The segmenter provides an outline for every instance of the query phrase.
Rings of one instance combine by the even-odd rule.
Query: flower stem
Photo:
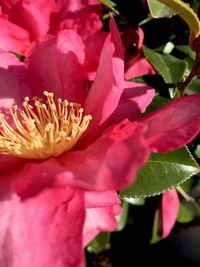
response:
[[[192,80],[196,75],[200,75],[200,34],[193,42],[191,47],[196,53],[196,57],[194,63],[194,64],[191,71],[189,75],[179,88],[181,98],[184,94],[185,90]]]
[[[181,97],[183,96],[186,89],[189,85],[190,83],[196,75],[196,73],[194,69],[195,68],[193,68],[190,73],[188,77],[186,79],[181,85],[179,88],[180,96]]]
[[[182,196],[186,201],[194,202],[195,201],[194,198],[191,197],[179,186],[176,187],[177,190]]]

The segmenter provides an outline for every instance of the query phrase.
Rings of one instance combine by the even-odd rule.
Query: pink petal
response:
[[[38,89],[34,86],[33,90],[36,95],[41,95],[44,90],[47,90],[55,93],[55,97],[61,97],[66,98],[70,101],[81,103],[83,102],[85,97],[86,91],[85,92],[86,84],[86,77],[85,72],[82,66],[84,59],[84,45],[82,41],[78,35],[75,32],[68,30],[62,32],[56,37],[50,37],[45,40],[36,43],[32,50],[29,54],[26,61],[30,74],[34,80],[34,83],[38,85]],[[40,68],[37,66],[43,66]]]
[[[84,226],[83,237],[84,241],[83,242],[84,245],[87,245],[99,232],[104,231],[112,231],[117,227],[117,223],[116,216],[121,212],[120,201],[119,197],[115,191],[108,191],[106,192],[86,192],[85,194],[86,208],[86,218]]]
[[[28,32],[22,28],[5,19],[0,17],[0,27],[1,31],[0,36],[0,48],[7,51],[11,51],[16,52],[20,54],[24,54],[30,45],[30,37]]]
[[[27,161],[26,159],[15,157],[11,155],[8,155],[0,154],[0,170],[1,172],[6,171],[10,171],[14,169],[16,169],[24,165]]]
[[[59,26],[57,30],[71,29],[75,31],[81,36],[83,40],[85,40],[92,35],[102,29],[102,19],[101,21],[102,13],[102,6],[98,4],[96,5],[82,5],[81,8],[77,9],[71,8],[72,7],[71,5],[68,9],[66,5],[64,8],[62,8],[58,19],[61,19],[62,21]],[[70,12],[70,9],[74,9],[73,12]]]
[[[144,58],[142,51],[142,46],[144,38],[144,34],[141,28],[138,28],[138,34],[136,37],[136,32],[134,31],[129,30],[129,32],[126,43],[128,40],[129,44],[131,40],[137,38],[137,45],[138,53],[136,54],[131,54],[129,51],[127,54],[128,59],[127,60],[125,67],[125,79],[128,80],[133,78],[139,76],[150,74],[155,74],[155,71],[151,64]],[[139,36],[139,40],[138,38]],[[130,37],[130,41],[129,39]]]
[[[31,197],[39,193],[43,189],[52,187],[57,186],[59,187],[68,185],[68,181],[72,175],[56,158],[51,158],[46,161],[42,162],[34,161],[36,162],[28,162],[17,172],[13,174],[13,181],[11,185],[13,191],[15,192],[23,198]]]
[[[0,49],[1,60],[0,63],[0,68],[8,69],[10,65],[11,66],[15,65],[18,66],[18,65],[21,66],[25,65],[21,62],[19,60],[16,56],[4,50]]]
[[[179,148],[188,143],[199,133],[200,129],[200,94],[195,94],[193,95],[187,96],[173,101],[161,109],[152,113],[140,120],[143,124],[147,125],[148,129],[145,134],[146,141],[152,152],[166,152],[175,149]]]
[[[150,104],[152,100],[155,95],[155,90],[152,88],[146,85],[129,82],[126,82],[125,85],[126,87],[124,89],[117,108],[111,116],[109,120],[110,123],[116,123],[123,120],[123,119],[127,118],[131,121],[133,121],[139,118],[140,114],[145,111],[146,107]]]
[[[0,58],[1,56],[0,65],[0,108],[1,110],[10,108],[13,104],[17,104],[21,106],[23,98],[30,93],[30,89],[28,84],[27,71],[24,64],[20,62],[19,61],[15,56],[7,52],[0,50]]]
[[[139,39],[138,42],[138,49],[141,49],[143,44],[144,38],[144,33],[142,29],[142,28],[139,27],[138,30]]]
[[[85,204],[86,208],[90,209],[91,208],[104,207],[111,206],[120,205],[120,200],[116,191],[108,191],[100,192],[90,191],[86,191],[85,194]]]
[[[162,220],[162,231],[163,229],[162,237],[164,238],[168,236],[172,229],[176,221],[177,216],[179,211],[179,200],[178,195],[175,189],[164,193],[162,196],[161,208]]]
[[[137,169],[146,162],[148,156],[148,152],[143,139],[144,129],[143,125],[126,121],[125,121],[120,124],[110,128],[92,144],[84,150],[67,152],[62,155],[58,158],[51,158],[43,162],[39,162],[27,163],[21,171],[14,176],[13,173],[14,180],[12,183],[12,189],[19,195],[23,197],[30,197],[36,194],[46,187],[64,186],[68,185],[86,190],[95,191],[119,190],[126,187],[134,180]]]
[[[86,0],[88,1],[82,0],[57,0],[57,5],[59,9],[64,9],[65,7],[68,11],[72,12],[76,11],[80,9],[84,6],[91,5],[95,5],[99,4],[99,1],[97,0]]]
[[[61,267],[72,266],[83,267],[84,263],[82,245],[82,232],[85,215],[83,193],[67,188],[65,189],[52,189],[46,190],[31,198],[22,201],[19,197],[13,194],[12,197],[0,202],[0,210],[1,214],[0,221],[0,232],[1,236],[0,243],[1,252],[0,257],[0,266],[21,267],[42,267],[46,266],[51,267]]]
[[[85,43],[85,51],[86,55],[84,63],[84,65],[88,72],[92,73],[93,72],[94,72],[93,75],[94,78],[92,80],[94,79],[96,74],[96,70],[98,66],[100,59],[102,49],[107,33],[98,31],[99,32],[95,33],[86,39],[84,43]]]
[[[57,6],[59,11],[67,12],[66,11],[66,10],[72,12],[78,10],[82,7],[82,0],[57,0]]]
[[[3,198],[7,193],[10,189],[10,185],[15,179],[15,178],[19,176],[27,160],[23,159],[8,155],[5,155],[1,154],[0,157],[0,170],[1,174],[0,183],[0,202],[2,197],[3,200]]]
[[[90,138],[99,132],[99,128],[98,127],[105,122],[117,106],[122,93],[123,88],[124,84],[124,78],[123,49],[119,34],[115,24],[113,18],[111,18],[110,23],[110,27],[111,33],[107,36],[102,52],[99,65],[95,79],[90,90],[86,101],[85,106],[86,113],[90,114],[94,117],[87,131],[87,135],[90,135]]]
[[[64,13],[69,12],[67,11],[74,12],[81,9],[82,8],[85,1],[83,0],[57,0],[57,6],[59,10],[60,11]],[[87,1],[88,6],[90,4],[89,2],[91,1]]]
[[[126,48],[126,55],[127,59],[131,56],[138,54],[140,51],[142,47],[144,39],[144,34],[143,30],[139,27],[138,29],[128,27],[124,29],[122,33],[122,37],[123,43]],[[134,45],[134,50],[133,48]]]
[[[135,56],[128,61],[126,65],[125,78],[127,80],[131,79],[135,77],[150,74],[155,74],[155,71],[150,63],[144,58],[140,55],[136,56]]]
[[[55,12],[56,10],[56,6],[54,1],[52,0],[42,0],[38,1],[34,0],[24,0],[20,1],[15,2],[17,3],[12,3],[12,9],[11,7],[8,13],[9,16],[9,20],[25,29],[29,32],[32,39],[32,41],[43,36],[47,33],[49,28],[50,18],[51,13]]]
[[[1,10],[3,14],[5,14],[9,15],[9,14],[14,6],[15,5],[22,0],[1,0]]]
[[[86,246],[91,240],[95,238],[95,236],[101,232],[110,232],[114,230],[117,226],[118,222],[117,223],[116,217],[121,212],[116,212],[115,206],[111,207],[97,208],[87,209],[86,210],[86,220],[84,225],[83,236],[83,245]]]
[[[72,174],[70,179],[68,179],[68,184],[85,188],[88,190],[102,191],[106,190],[119,190],[128,186],[134,180],[137,169],[147,160],[148,154],[147,148],[145,147],[143,139],[143,133],[145,129],[140,125],[126,121],[124,121],[118,125],[111,127],[100,137],[93,143],[84,150],[80,151],[69,152],[62,156],[60,160],[67,170]]]

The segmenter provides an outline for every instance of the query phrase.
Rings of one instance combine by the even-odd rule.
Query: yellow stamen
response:
[[[3,113],[0,113],[0,153],[5,154],[9,154],[23,158],[34,159],[45,159],[51,156],[58,156],[64,152],[70,150],[77,142],[81,136],[86,130],[92,118],[90,115],[83,115],[84,110],[81,105],[64,100],[58,99],[56,104],[54,101],[54,95],[44,90],[44,95],[47,99],[46,103],[36,97],[33,98],[34,103],[34,107],[29,104],[29,98],[25,97],[23,104],[24,110],[19,113],[17,106],[13,106],[10,111],[15,127],[12,127],[4,117]]]

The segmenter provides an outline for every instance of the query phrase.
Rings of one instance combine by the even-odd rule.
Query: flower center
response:
[[[18,111],[17,106],[13,106],[10,110],[10,113],[15,126],[13,127],[10,125],[2,113],[0,113],[0,153],[7,154],[30,159],[45,159],[51,156],[58,156],[64,152],[70,150],[77,142],[81,136],[86,130],[92,118],[90,115],[83,115],[83,109],[80,104],[69,102],[67,100],[57,99],[57,105],[54,101],[54,94],[44,91],[44,97],[45,95],[47,100],[45,104],[43,100],[36,97],[33,98],[34,103],[34,107],[29,104],[29,98],[25,97],[23,104],[24,110]]]

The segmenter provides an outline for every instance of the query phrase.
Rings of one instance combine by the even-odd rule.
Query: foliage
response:
[[[193,42],[198,36],[200,32],[200,24],[197,16],[195,12],[200,9],[200,3],[197,1],[190,1],[191,7],[181,1],[169,1],[147,0],[149,6],[140,6],[136,0],[135,4],[143,16],[143,20],[137,22],[137,15],[131,5],[124,5],[117,1],[99,1],[106,6],[105,12],[115,9],[120,15],[115,17],[119,25],[124,25],[124,29],[132,26],[135,30],[139,24],[144,32],[144,44],[142,48],[142,54],[152,65],[157,74],[146,75],[135,77],[129,80],[140,83],[153,84],[157,91],[156,96],[145,112],[145,114],[163,107],[173,99],[179,97],[181,93],[179,90],[182,84],[184,84],[193,68],[196,54],[193,50]],[[120,196],[125,209],[122,215],[123,220],[122,227],[120,220],[118,231],[131,221],[131,215],[135,221],[134,215],[128,213],[128,205],[132,206],[139,205],[146,206],[154,196],[162,194],[168,190],[181,185],[183,194],[179,192],[180,207],[177,222],[186,225],[199,216],[199,203],[194,199],[200,197],[197,193],[194,198],[190,197],[197,188],[200,183],[197,175],[200,171],[199,163],[200,161],[199,145],[198,138],[186,147],[167,153],[153,153],[150,157],[148,163],[138,171],[136,181],[128,188],[120,192]],[[158,233],[159,223],[159,211],[158,206],[153,210],[154,218],[151,225],[152,235],[149,242],[154,243],[162,240]],[[185,94],[192,94],[200,92],[200,81],[197,76],[190,80],[184,89]],[[180,24],[183,30],[179,31]],[[163,37],[165,30],[167,34]],[[185,20],[185,25],[182,20]],[[147,203],[144,199],[147,198]]]
[[[12,267],[18,264],[40,265],[43,260],[51,267],[59,260],[61,265],[82,266],[85,259],[83,253],[85,248],[86,260],[92,255],[110,255],[116,240],[130,252],[136,254],[140,247],[158,243],[170,234],[176,234],[180,228],[199,223],[200,215],[200,143],[198,134],[200,119],[200,33],[200,2],[196,0],[136,0],[132,1],[108,0],[76,1],[46,1],[41,5],[37,2],[11,0],[9,5],[4,0],[0,3],[2,30],[0,37],[1,69],[0,81],[2,88],[0,121],[1,125],[0,138],[1,171],[3,175],[1,186],[2,196],[0,206],[2,212],[0,220],[0,232],[3,237],[2,243],[3,251],[0,261]],[[33,97],[33,103],[29,105],[29,97],[25,97],[21,106],[21,96],[24,92]],[[123,262],[117,262],[117,266],[128,266],[130,262],[126,258],[120,256]],[[93,266],[111,266],[107,258],[102,260],[102,264]],[[33,247],[29,240],[30,232],[33,237]],[[42,91],[46,99],[46,103],[41,100]],[[47,251],[48,257],[43,256],[43,249]],[[39,90],[53,88],[51,92]],[[12,101],[19,106],[10,107]],[[23,248],[25,253],[17,255]],[[30,254],[26,257],[26,248]],[[132,248],[136,238],[136,246]]]

